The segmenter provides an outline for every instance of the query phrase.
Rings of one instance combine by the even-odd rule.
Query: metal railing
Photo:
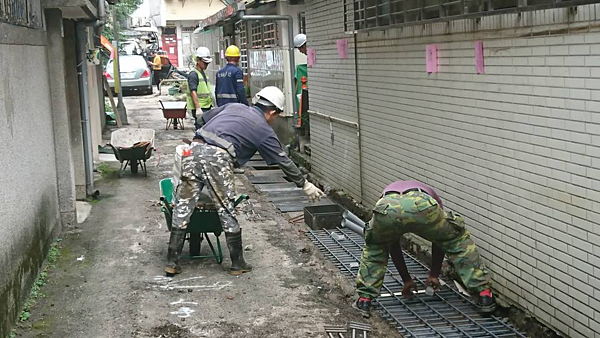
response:
[[[569,7],[600,2],[599,0],[345,0],[344,5],[345,31],[354,31],[391,26],[406,26],[439,21],[446,21],[471,17],[477,17],[507,13],[528,11],[552,8]]]

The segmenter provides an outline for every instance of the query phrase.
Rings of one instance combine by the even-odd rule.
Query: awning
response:
[[[206,27],[215,25],[219,22],[235,16],[238,11],[247,9],[244,2],[234,2],[216,13],[204,19],[199,22],[199,27],[192,33],[197,34],[204,30]]]

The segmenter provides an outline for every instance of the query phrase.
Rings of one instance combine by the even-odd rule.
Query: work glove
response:
[[[418,291],[417,285],[412,279],[404,282],[404,285],[402,290],[402,294],[404,298],[409,298],[413,296],[412,290]]]
[[[305,182],[302,189],[305,195],[308,197],[311,202],[319,201],[325,194],[318,188],[313,184],[308,181],[305,181]]]

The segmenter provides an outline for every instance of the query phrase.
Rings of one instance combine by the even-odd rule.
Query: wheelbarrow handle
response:
[[[243,194],[239,196],[234,203],[234,207],[237,207],[242,201],[250,199],[249,198],[249,196],[245,194]]]
[[[171,214],[172,214],[172,208],[170,204],[165,198],[166,197],[160,197],[160,201],[162,202],[163,206],[168,213]]]
[[[162,100],[159,100],[160,106],[161,104],[162,109],[164,109],[164,106]]]

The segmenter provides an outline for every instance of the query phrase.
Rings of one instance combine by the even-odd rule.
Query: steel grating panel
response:
[[[402,334],[407,337],[526,337],[496,316],[486,317],[479,314],[467,298],[458,292],[455,288],[444,287],[432,297],[420,293],[407,300],[396,294],[401,292],[403,284],[393,263],[390,258],[381,296],[374,303],[382,315]],[[361,236],[347,229],[338,228],[334,230],[310,230],[309,236],[323,254],[329,259],[333,261],[343,274],[350,278],[355,278],[357,274],[364,241]],[[429,272],[428,268],[405,252],[404,256],[409,271],[417,283],[419,290],[425,290],[424,284]]]
[[[263,175],[261,176],[249,176],[248,178],[251,183],[255,184],[259,184],[280,183],[287,183],[288,181],[284,178],[280,176],[276,175],[272,175],[268,176],[267,175]]]

